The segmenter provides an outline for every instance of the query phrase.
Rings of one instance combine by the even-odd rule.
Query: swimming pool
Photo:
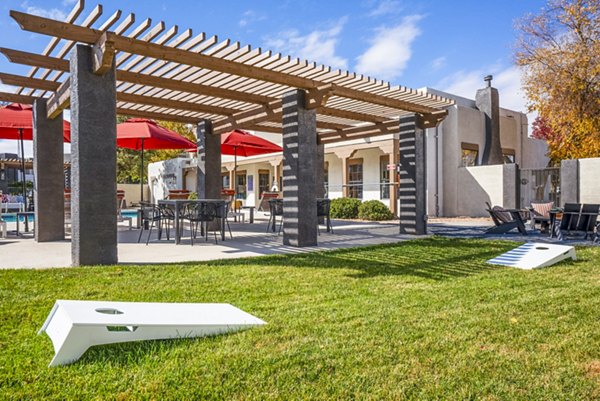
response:
[[[16,213],[2,213],[2,219],[8,223],[12,223],[16,222]],[[137,218],[138,211],[135,209],[127,209],[129,210],[124,210],[120,213],[125,217]],[[35,220],[34,216],[29,216],[29,220],[30,222],[35,221]],[[24,216],[20,216],[20,222],[24,222]]]

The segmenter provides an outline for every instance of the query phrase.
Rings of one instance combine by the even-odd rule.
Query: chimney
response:
[[[488,83],[485,88],[477,90],[476,97],[476,105],[479,110],[485,114],[485,144],[482,156],[482,165],[488,165],[503,164],[503,161],[500,138],[499,111],[499,98],[498,89],[491,87],[492,75],[487,75],[483,80]]]

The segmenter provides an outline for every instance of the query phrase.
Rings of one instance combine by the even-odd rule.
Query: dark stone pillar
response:
[[[489,85],[485,88],[477,90],[476,97],[476,107],[485,114],[485,144],[482,156],[482,165],[490,165],[503,164],[503,160],[502,153],[500,135],[499,98],[498,89],[491,87],[491,76],[485,77]]]
[[[116,100],[115,69],[114,62],[111,69],[102,76],[92,73],[92,48],[85,45],[77,45],[72,51],[70,60],[71,86],[71,105],[72,193],[72,264],[77,265],[117,264],[118,260],[117,245],[116,153]]]
[[[301,247],[317,245],[317,216],[316,202],[317,194],[315,174],[317,166],[317,148],[316,115],[315,110],[305,110],[305,92],[301,90],[294,90],[282,95],[283,127],[283,177],[284,227],[283,244]],[[323,169],[322,163],[319,168]]]
[[[197,157],[197,193],[199,199],[220,199],[222,183],[221,176],[221,139],[220,135],[214,135],[211,120],[203,120],[198,123],[196,134],[198,150]]]
[[[407,234],[423,235],[427,234],[426,195],[426,151],[424,130],[420,126],[419,119],[417,115],[400,118],[399,145],[400,181],[398,190],[400,229],[400,233]]]
[[[325,163],[324,158],[324,144],[317,144],[316,165],[315,181],[316,189],[316,198],[324,198],[326,193],[324,183],[325,183],[324,170]],[[317,218],[319,224],[324,224],[325,220],[324,215]]]
[[[35,215],[35,240],[39,242],[58,241],[64,239],[64,173],[63,148],[63,121],[62,114],[54,119],[47,119],[47,108],[45,99],[36,99],[33,106],[33,130],[34,172],[35,180],[34,193]]]

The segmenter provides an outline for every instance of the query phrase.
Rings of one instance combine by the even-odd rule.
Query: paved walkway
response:
[[[167,242],[164,238],[159,241],[154,232],[148,246],[137,243],[139,230],[129,230],[124,226],[119,227],[119,261],[123,264],[159,264],[258,256],[274,254],[290,254],[314,251],[392,243],[417,238],[413,236],[399,235],[398,221],[387,223],[334,221],[334,234],[326,233],[322,227],[318,247],[298,248],[282,245],[282,235],[266,233],[267,221],[258,217],[254,224],[242,223],[231,223],[234,239],[220,240],[214,245],[214,237],[210,236],[208,243],[199,238],[195,241],[194,246],[190,245],[189,232],[185,233],[181,245],[175,245],[173,239]],[[13,268],[40,268],[65,267],[70,265],[70,241],[43,243],[36,243],[30,235],[18,238],[12,235],[5,239],[0,239],[0,269]],[[429,230],[432,234],[460,238],[479,238],[512,240],[516,241],[557,242],[538,232],[525,236],[517,234],[485,235],[485,230],[492,222],[488,219],[432,219],[429,224]],[[583,245],[590,245],[591,241],[578,238],[565,240],[562,244]],[[143,241],[145,241],[147,232],[144,232]],[[9,230],[13,228],[9,223]]]
[[[120,264],[158,264],[246,257],[276,254],[289,254],[323,250],[390,243],[415,238],[410,236],[399,236],[397,223],[346,222],[334,221],[334,234],[327,233],[322,226],[317,247],[298,248],[282,245],[282,235],[267,233],[267,221],[257,219],[254,224],[232,222],[233,240],[227,235],[226,241],[219,240],[216,246],[211,231],[208,243],[199,237],[191,247],[188,230],[185,232],[180,245],[175,245],[172,236],[170,241],[157,239],[155,229],[148,246],[143,243],[146,239],[147,230],[143,235],[142,243],[137,243],[139,230],[129,230],[124,226],[119,226],[119,241],[118,250]],[[7,239],[0,239],[0,268],[44,268],[69,266],[71,262],[71,253],[70,241],[43,243],[36,243],[30,235],[19,238],[12,235]]]

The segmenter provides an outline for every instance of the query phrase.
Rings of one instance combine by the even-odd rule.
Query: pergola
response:
[[[52,187],[62,200],[62,191],[58,190],[59,180],[45,171],[47,164],[60,164],[62,173],[62,110],[71,108],[72,140],[72,244],[74,264],[116,263],[116,246],[115,157],[116,114],[197,124],[198,156],[198,197],[215,198],[220,197],[220,134],[238,128],[283,134],[284,160],[284,243],[299,246],[313,246],[317,240],[316,197],[322,196],[324,144],[392,133],[400,134],[399,158],[401,166],[400,213],[402,230],[416,234],[425,233],[425,154],[422,130],[437,125],[446,115],[450,100],[363,76],[284,56],[201,33],[194,36],[190,28],[180,33],[177,25],[167,29],[164,21],[153,25],[149,18],[135,25],[135,16],[117,11],[100,22],[103,12],[99,4],[80,23],[76,23],[84,9],[84,1],[80,0],[64,22],[15,11],[9,13],[24,30],[50,36],[50,42],[40,55],[2,47],[0,51],[11,61],[33,67],[27,76],[0,73],[2,83],[19,87],[15,93],[0,93],[0,100],[34,104],[34,146],[38,187]],[[61,239],[59,212],[43,205],[58,205],[57,200],[35,199],[39,213],[55,216],[50,224],[36,218],[36,239],[43,240]]]

